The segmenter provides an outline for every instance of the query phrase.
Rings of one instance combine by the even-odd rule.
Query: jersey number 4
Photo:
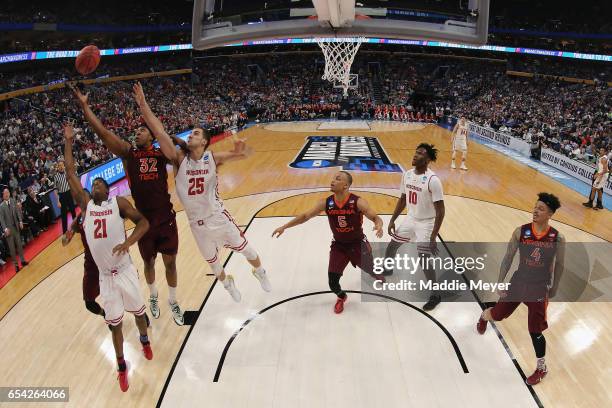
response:
[[[155,158],[141,158],[140,161],[140,173],[155,173],[158,171],[157,168],[157,159]]]
[[[416,205],[417,203],[417,193],[412,191],[409,191],[408,194],[408,200],[409,204]]]
[[[107,238],[107,236],[106,219],[95,219],[94,222],[95,229],[94,232],[94,239]]]
[[[202,176],[198,178],[190,178],[189,181],[189,185],[188,194],[191,195],[195,195],[202,194],[204,191],[204,184],[205,180]]]

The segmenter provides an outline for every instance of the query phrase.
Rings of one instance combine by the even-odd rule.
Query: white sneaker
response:
[[[271,284],[267,276],[266,272],[262,269],[261,273],[256,272],[256,270],[253,270],[252,273],[259,281],[263,290],[266,292],[270,292],[271,290]]]
[[[453,160],[451,163],[451,169],[455,169],[456,168],[455,163]]]
[[[468,170],[468,168],[464,165],[466,164],[462,163],[460,169],[463,170]]]
[[[156,296],[150,295],[149,301],[150,305],[150,310],[152,315],[155,319],[159,318],[160,314],[160,310],[158,302],[158,296]]]
[[[229,275],[226,275],[226,279],[222,282],[224,287],[230,294],[235,302],[240,302],[241,298],[241,295],[236,286],[234,282],[233,276]]]
[[[169,304],[173,315],[173,319],[177,325],[181,326],[184,325],[184,318],[183,313],[178,304],[179,303],[175,303],[173,304]]]

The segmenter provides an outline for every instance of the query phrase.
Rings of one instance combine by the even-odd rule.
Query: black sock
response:
[[[328,281],[330,289],[339,297],[341,298],[345,298],[346,297],[346,293],[341,289],[340,283],[340,279],[342,275],[339,273],[335,273],[329,272],[328,275]]]
[[[545,356],[546,348],[546,342],[545,338],[542,333],[530,333],[530,334],[535,352],[537,358],[542,358]]]
[[[117,357],[118,366],[118,370],[120,371],[124,371],[127,369],[126,364],[126,363],[123,356],[121,357]]]

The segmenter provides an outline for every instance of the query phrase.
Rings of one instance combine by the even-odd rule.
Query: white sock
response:
[[[176,296],[176,287],[172,287],[170,286],[168,287],[169,295],[168,299],[170,304],[172,305],[176,303],[177,303]]]
[[[152,296],[157,297],[158,295],[158,291],[156,287],[155,282],[151,283],[153,284],[147,284],[149,288],[150,294]]]
[[[545,358],[543,357],[537,359],[537,368],[540,369],[544,369],[546,367],[545,362]]]
[[[232,279],[228,279],[229,275],[226,275],[225,279],[222,282],[225,289],[226,287],[226,289],[230,287],[231,283],[230,284],[231,280]]]
[[[255,270],[255,273],[260,274],[265,273],[265,270],[261,264],[259,268],[258,266]]]

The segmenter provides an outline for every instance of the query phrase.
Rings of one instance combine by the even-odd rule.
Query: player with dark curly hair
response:
[[[418,145],[412,160],[413,168],[403,174],[400,190],[401,194],[388,227],[388,231],[392,239],[386,250],[385,258],[394,258],[401,245],[407,242],[416,242],[420,258],[438,253],[436,241],[445,213],[442,184],[437,175],[428,167],[430,162],[436,162],[438,150],[432,144],[422,143]],[[441,297],[433,291],[429,299],[422,308],[427,311],[434,309],[441,301]],[[428,281],[435,282],[436,277],[435,271],[428,262],[425,262],[424,274]],[[408,215],[396,230],[395,221],[406,206],[408,210]],[[388,275],[393,271],[388,270],[384,273]]]
[[[483,311],[477,323],[477,331],[481,334],[485,333],[488,321],[499,321],[509,317],[520,304],[524,303],[528,309],[528,327],[537,359],[537,369],[526,381],[530,386],[538,383],[548,374],[545,362],[546,341],[542,332],[548,327],[546,315],[549,297],[555,297],[564,271],[565,239],[557,230],[549,225],[549,220],[561,205],[557,197],[549,193],[539,193],[533,212],[533,222],[518,227],[513,234],[500,268],[499,282],[503,282],[512,264],[515,255],[518,249],[520,258],[518,268],[511,278],[509,290],[500,292],[500,299],[494,306]]]

